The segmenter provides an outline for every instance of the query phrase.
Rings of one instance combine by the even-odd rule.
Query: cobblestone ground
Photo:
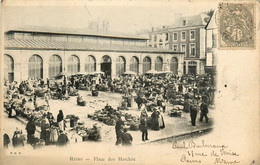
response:
[[[101,110],[107,103],[115,109],[119,105],[121,100],[122,94],[106,92],[100,92],[98,97],[92,97],[90,91],[79,91],[80,95],[87,101],[86,106],[78,106],[76,103],[76,97],[72,97],[68,100],[63,101],[59,100],[49,100],[50,106],[50,113],[51,111],[56,119],[59,110],[62,109],[65,116],[71,114],[73,114],[79,117],[81,121],[84,121],[85,125],[91,128],[94,123],[96,123],[102,127],[101,133],[102,141],[97,143],[108,144],[115,144],[116,140],[115,130],[114,126],[109,126],[101,122],[93,120],[87,117],[88,114],[92,113],[96,110]],[[202,122],[198,122],[199,114],[198,113],[196,126],[191,126],[190,117],[188,113],[182,113],[182,117],[169,117],[167,111],[171,109],[171,105],[168,103],[166,113],[162,114],[163,115],[166,127],[158,131],[148,130],[149,141],[151,141],[169,137],[191,132],[205,129],[213,127],[213,118],[214,110],[210,110],[208,115],[209,119],[209,123]],[[5,113],[6,122],[5,131],[9,134],[10,138],[14,131],[17,126],[21,128],[26,133],[24,129],[25,125],[21,122],[15,119],[8,119]],[[74,130],[70,130],[70,128],[67,128],[68,134],[70,141],[70,145],[75,144],[75,139],[77,139],[77,143],[81,143],[81,142],[82,138],[78,136]],[[141,131],[128,131],[133,137],[133,145],[144,144],[141,139]],[[136,109],[131,109],[124,112],[130,113],[134,115],[140,115],[140,111]],[[94,142],[87,141],[82,143],[92,143]],[[151,116],[151,111],[147,113]],[[67,123],[67,127],[69,127],[69,123]],[[28,122],[25,119],[24,122]]]

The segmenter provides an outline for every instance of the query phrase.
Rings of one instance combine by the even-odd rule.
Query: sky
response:
[[[104,20],[109,21],[109,30],[126,33],[134,33],[141,30],[148,29],[155,26],[169,25],[173,23],[177,16],[193,15],[202,12],[208,11],[216,7],[216,3],[197,2],[187,3],[170,3],[164,2],[166,3],[150,3],[142,4],[137,3],[128,5],[128,6],[120,4],[98,4],[83,3],[75,5],[55,5],[51,4],[37,5],[24,4],[18,5],[17,4],[11,5],[7,5],[4,9],[4,27],[7,29],[11,29],[15,27],[37,26],[58,27],[63,27],[79,29],[87,28],[91,21],[97,21],[101,22]]]

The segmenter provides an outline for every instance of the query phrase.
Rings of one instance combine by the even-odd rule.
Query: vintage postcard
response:
[[[1,5],[1,87],[0,130],[1,136],[0,165],[9,165],[88,164],[129,164],[133,165],[168,164],[184,165],[188,164],[211,165],[260,165],[259,90],[259,24],[259,1],[214,1],[194,0],[176,1],[172,0],[138,1],[113,0],[109,1],[73,0],[2,0]]]

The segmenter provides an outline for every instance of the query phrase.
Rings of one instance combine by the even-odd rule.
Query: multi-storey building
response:
[[[172,50],[176,52],[183,52],[184,54],[183,72],[186,74],[204,74],[204,67],[206,63],[206,45],[205,47],[206,31],[205,27],[210,17],[206,14],[200,14],[186,17],[181,17],[174,22],[174,24],[168,26],[164,26],[161,28],[153,29],[149,32],[148,31],[149,37],[149,41],[148,45],[151,47],[161,49]]]
[[[113,78],[120,75],[126,71],[133,71],[140,75],[152,69],[159,71],[166,71],[171,70],[176,73],[182,74],[183,53],[177,52],[170,50],[160,50],[146,46],[148,38],[139,36],[121,34],[102,31],[90,30],[64,29],[37,28],[16,29],[8,30],[5,34],[5,48],[4,53],[5,75],[5,79],[11,81],[19,81],[34,78],[42,78],[44,79],[53,77],[61,72],[72,74],[79,72],[85,72],[102,71]]]

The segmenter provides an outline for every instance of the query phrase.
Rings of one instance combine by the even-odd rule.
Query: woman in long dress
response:
[[[165,128],[165,125],[163,116],[161,115],[159,111],[157,111],[159,116],[158,120],[159,124],[159,128],[161,129]]]
[[[159,130],[159,115],[157,111],[156,110],[155,108],[154,111],[151,116],[152,117],[151,128],[153,130]]]
[[[135,101],[135,97],[136,99],[137,95],[134,89],[131,94],[131,105],[133,109],[137,109],[138,107],[136,102]]]
[[[50,144],[49,143],[50,137],[50,131],[49,127],[50,129],[50,124],[48,119],[47,118],[45,114],[42,120],[41,126],[41,130],[40,139],[43,139],[44,140],[46,145]]]
[[[60,128],[55,126],[55,125],[52,125],[50,129],[50,142],[55,143],[58,141],[58,128]]]

